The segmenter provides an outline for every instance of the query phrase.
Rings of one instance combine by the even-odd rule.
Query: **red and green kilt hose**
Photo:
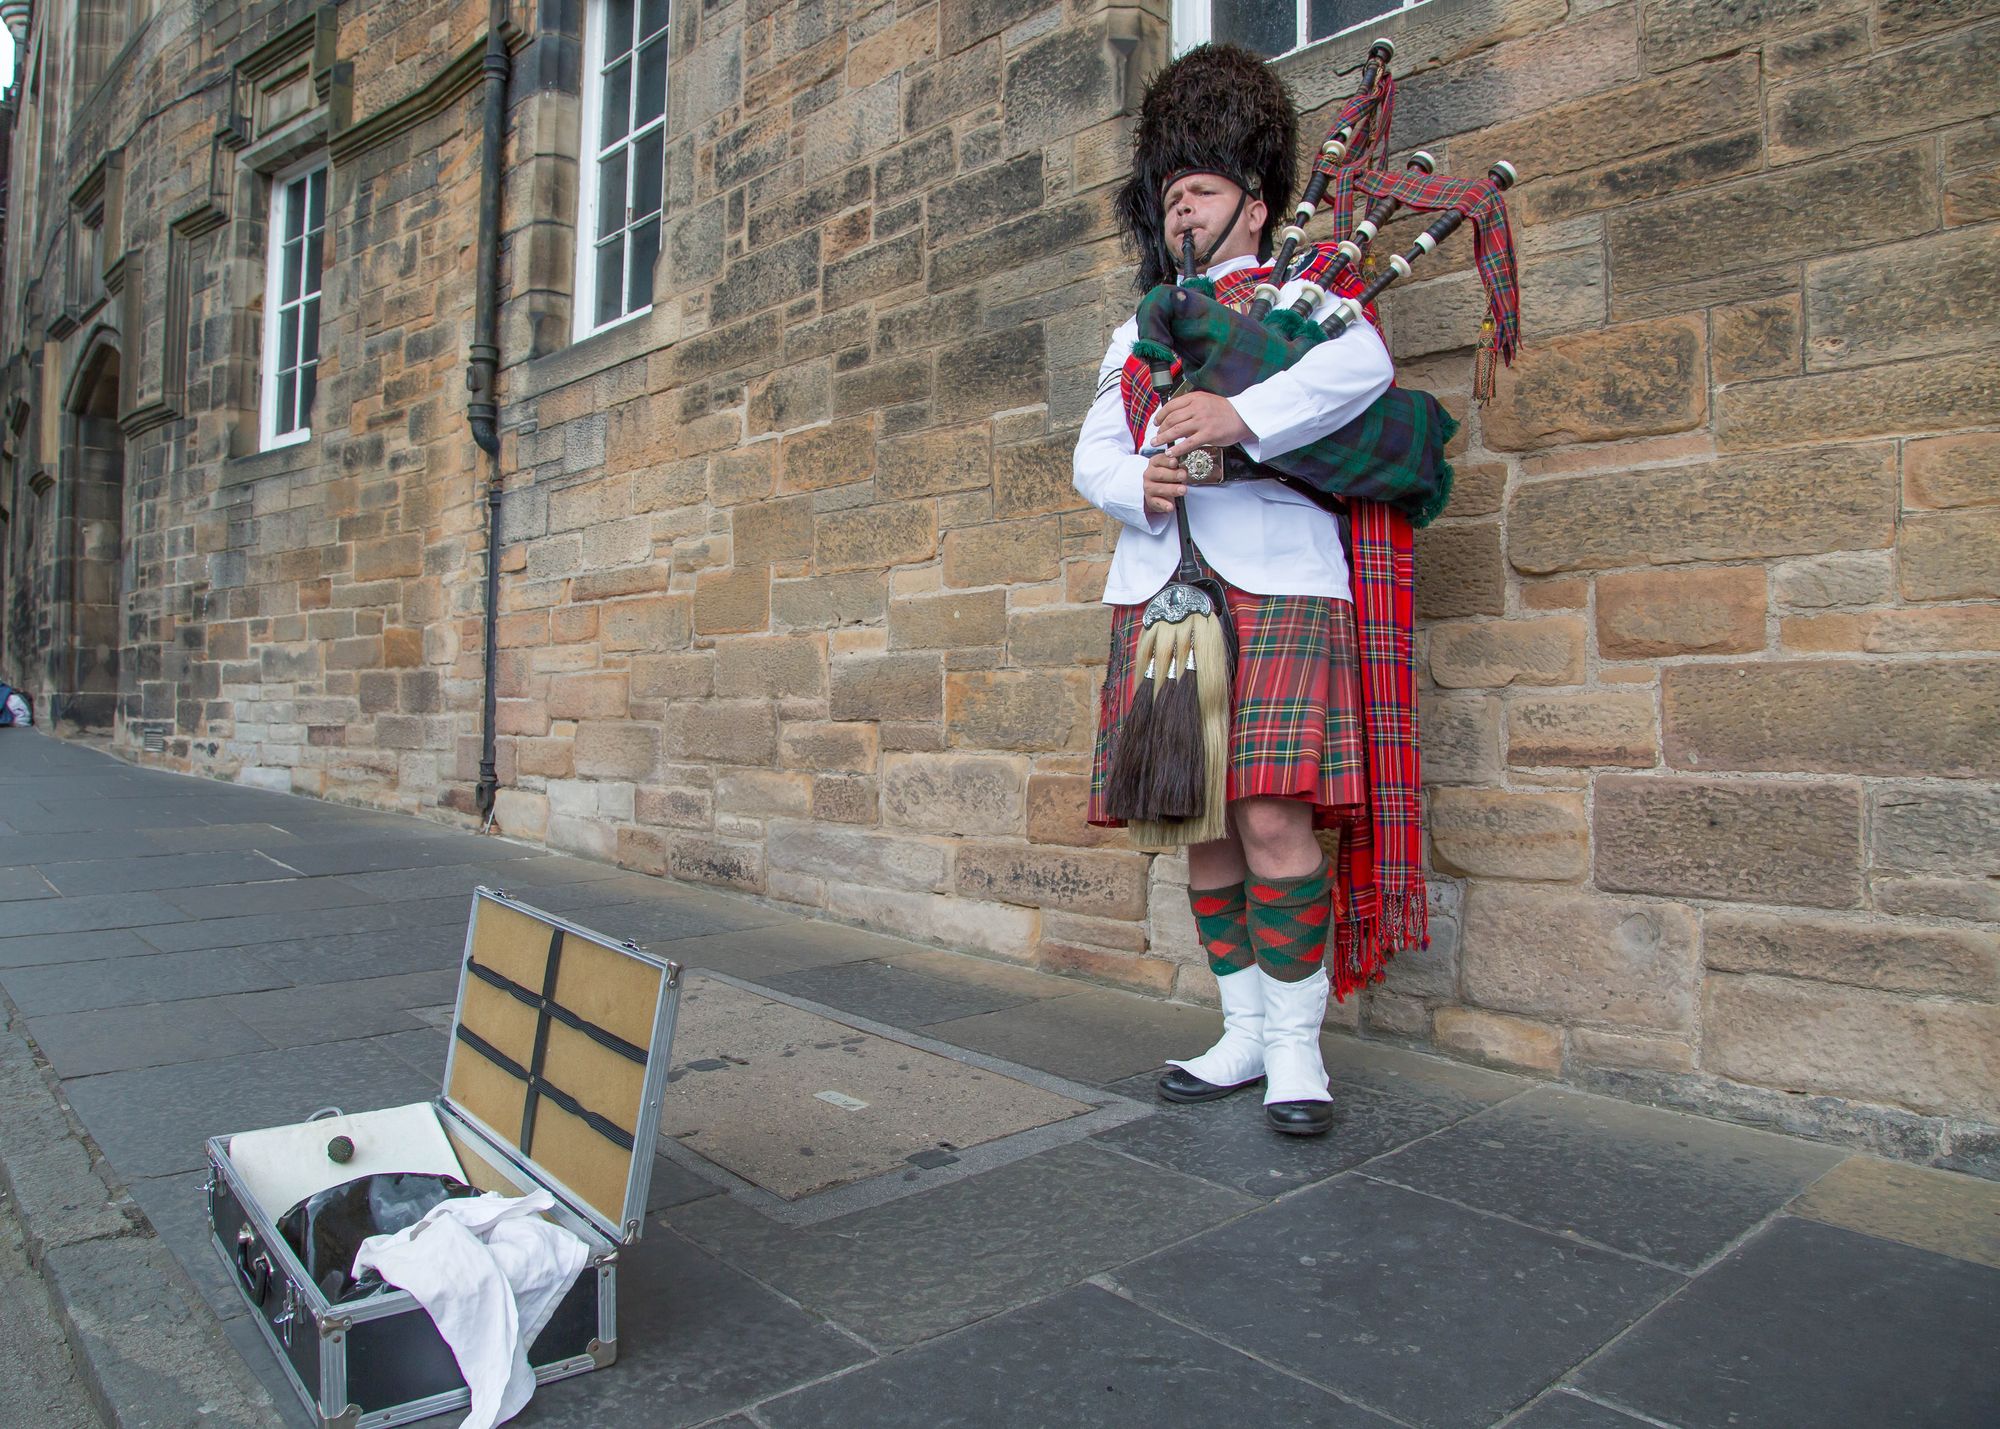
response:
[[[1367,801],[1366,754],[1362,727],[1357,638],[1350,604],[1324,596],[1251,594],[1224,582],[1229,610],[1238,637],[1239,655],[1231,690],[1232,710],[1227,798],[1274,796],[1310,801],[1318,828],[1349,822]],[[1133,693],[1133,666],[1142,627],[1144,603],[1116,606],[1093,762],[1088,821],[1097,826],[1122,826],[1104,812],[1104,792],[1117,732]]]

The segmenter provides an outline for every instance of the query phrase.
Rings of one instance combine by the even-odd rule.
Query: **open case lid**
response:
[[[475,890],[445,1076],[443,1100],[617,1243],[635,1241],[643,1224],[679,989],[680,966],[521,903],[509,895],[481,887]]]

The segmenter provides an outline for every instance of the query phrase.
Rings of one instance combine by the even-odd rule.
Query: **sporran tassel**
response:
[[[1155,703],[1155,667],[1147,649],[1153,632],[1142,634],[1140,652],[1134,666],[1141,671],[1128,708],[1120,724],[1106,783],[1106,807],[1111,817],[1129,820],[1140,817],[1145,811],[1145,794],[1154,742]]]
[[[1490,314],[1483,322],[1475,354],[1475,368],[1473,378],[1473,399],[1482,407],[1493,399],[1497,374],[1496,325]]]

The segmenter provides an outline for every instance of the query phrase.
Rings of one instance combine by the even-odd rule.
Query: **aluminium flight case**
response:
[[[429,1103],[472,1186],[520,1195],[540,1186],[556,1196],[553,1217],[587,1241],[589,1262],[529,1351],[539,1385],[606,1366],[616,1358],[616,1272],[619,1248],[641,1235],[680,988],[680,966],[483,887],[474,890],[441,1096]],[[231,1136],[209,1139],[206,1193],[212,1239],[260,1330],[318,1426],[375,1429],[467,1407],[470,1396],[448,1346],[414,1296],[389,1286],[359,1299],[330,1304],[275,1226],[287,1207],[260,1205],[230,1155]]]

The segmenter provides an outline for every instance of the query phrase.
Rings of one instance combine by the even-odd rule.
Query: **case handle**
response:
[[[268,1255],[256,1250],[256,1236],[248,1226],[241,1226],[237,1235],[235,1257],[237,1271],[254,1303],[261,1306],[268,1294],[272,1268]]]

